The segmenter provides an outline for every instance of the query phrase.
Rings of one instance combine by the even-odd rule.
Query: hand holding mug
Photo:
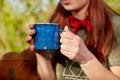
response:
[[[36,23],[38,24],[31,25],[29,26],[30,30],[30,32],[26,39],[26,40],[29,44],[33,44],[31,46],[26,49],[30,50],[34,50],[34,48],[38,50],[54,50],[59,48],[60,46],[60,40],[59,42],[60,38],[60,32],[63,32],[63,30],[60,30],[60,28],[59,24],[53,23]],[[33,37],[34,34],[34,39]]]
[[[60,46],[60,40],[59,42],[60,38],[60,32],[63,32],[63,30],[60,30],[60,25],[56,23],[38,23],[34,25],[34,28],[36,32],[34,37],[34,41],[35,49],[40,50],[54,50],[59,48]]]
[[[34,26],[33,24],[30,24],[29,27],[30,30],[28,36],[26,38],[26,42],[30,44],[30,46],[26,47],[26,51],[27,50],[33,51],[34,49],[34,41],[33,36],[35,35],[35,31]]]
[[[60,43],[61,41],[61,53],[67,57],[71,60],[72,60],[81,64],[85,63],[91,59],[93,58],[93,56],[86,46],[83,40],[82,39],[82,38],[75,34],[66,26],[65,29],[64,27],[65,32],[61,33],[60,37],[61,35]]]

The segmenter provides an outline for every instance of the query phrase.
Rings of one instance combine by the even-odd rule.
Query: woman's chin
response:
[[[76,10],[72,7],[65,7],[63,8],[67,11],[73,11]]]

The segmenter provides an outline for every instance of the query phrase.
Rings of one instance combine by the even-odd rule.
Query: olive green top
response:
[[[79,64],[68,59],[67,59],[65,63],[63,64],[61,64],[57,63],[56,68],[56,72],[57,80],[89,80],[87,76],[86,76],[84,72],[81,68]],[[120,19],[120,16],[112,15],[111,16],[111,17],[114,27],[115,34],[117,38],[117,47],[112,50],[107,57],[107,61],[106,65],[109,66],[120,66],[120,21],[119,23]],[[79,31],[78,34],[83,40],[85,40],[87,35],[87,31],[84,29],[83,29]]]
[[[114,28],[114,31],[117,39],[117,43],[116,47],[112,50],[110,52],[108,56],[107,55],[108,60],[108,64],[106,65],[111,66],[120,66],[120,16],[112,15],[114,16],[111,16]]]

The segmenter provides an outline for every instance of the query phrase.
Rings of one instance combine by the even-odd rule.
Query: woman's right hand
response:
[[[29,27],[30,30],[27,37],[26,36],[26,41],[29,45],[30,43],[30,46],[28,46],[27,45],[26,50],[34,51],[34,38],[33,37],[35,33],[34,26],[33,24],[30,24]]]
[[[37,51],[36,55],[37,61],[37,70],[39,77],[40,75],[41,80],[49,80],[47,79],[52,80],[56,80],[55,77],[54,69],[52,67],[51,61],[49,56],[46,51]],[[34,26],[35,25],[31,24],[29,26],[29,32],[27,37],[26,38],[26,42],[30,44],[31,45],[27,47],[26,50],[30,51],[34,51],[35,50],[36,51],[34,47],[34,40],[33,36],[35,35],[35,31]]]

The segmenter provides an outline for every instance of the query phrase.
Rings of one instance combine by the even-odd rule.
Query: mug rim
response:
[[[55,25],[61,25],[58,23],[34,23],[37,24],[43,24],[50,25],[48,24]]]

